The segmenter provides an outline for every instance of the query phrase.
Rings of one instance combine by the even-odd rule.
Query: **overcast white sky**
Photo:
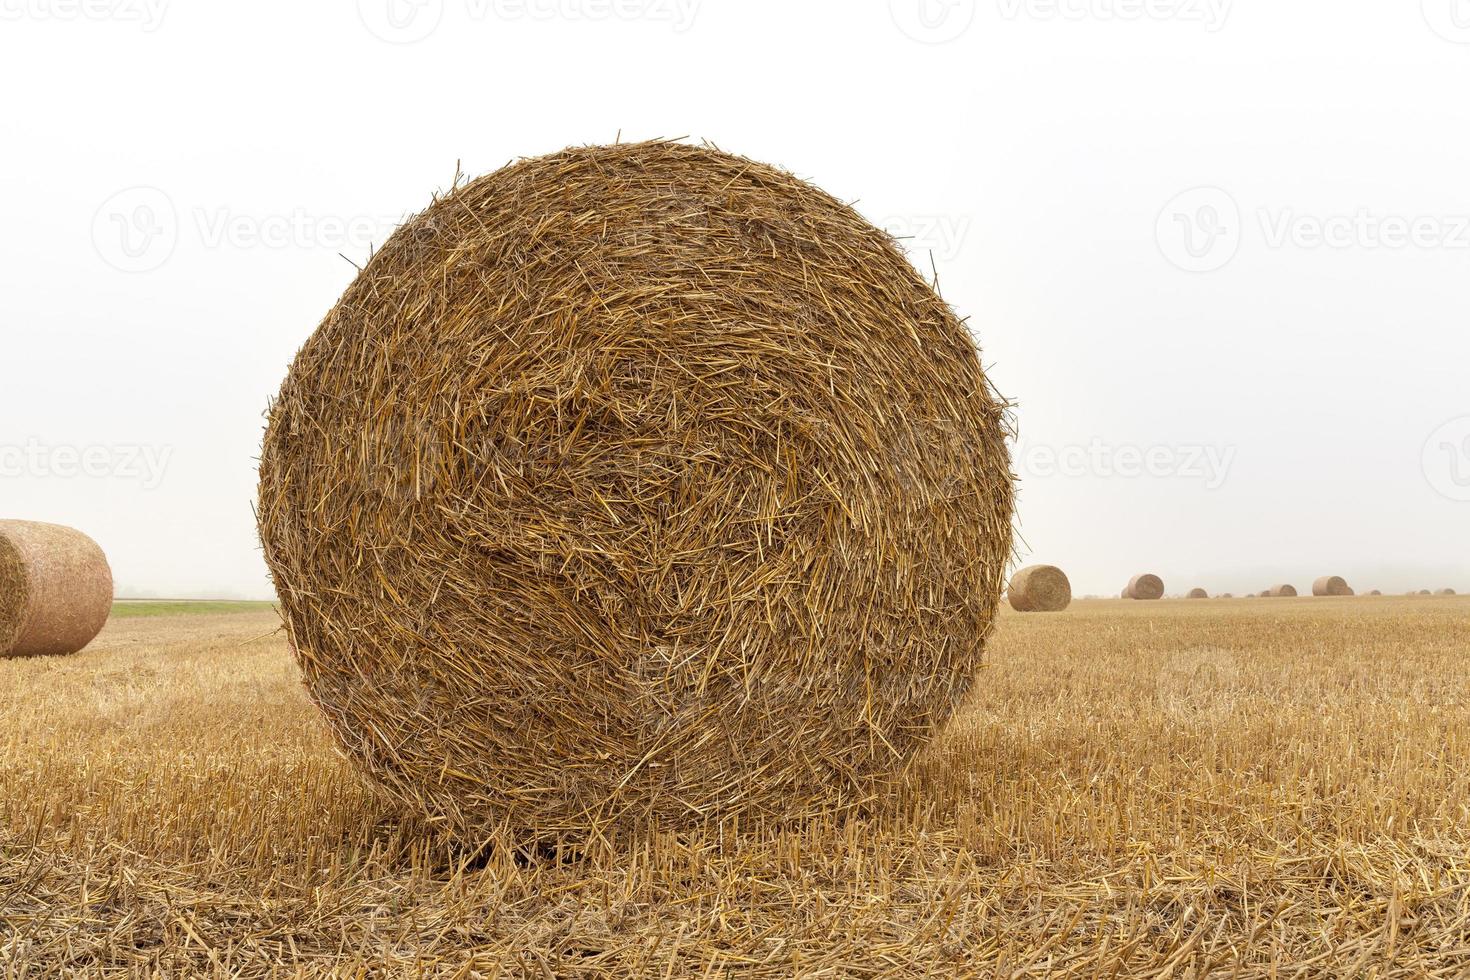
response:
[[[1134,571],[1157,571],[1176,592],[1196,585],[1239,593],[1339,572],[1362,590],[1470,586],[1470,0],[910,0],[809,3],[766,0],[0,0],[0,516],[70,523],[91,533],[110,555],[121,594],[269,596],[251,510],[263,412],[297,349],[354,274],[371,246],[462,168],[471,175],[569,144],[687,134],[784,167],[850,201],[876,223],[911,236],[916,263],[937,268],[945,296],[972,322],[997,386],[1020,404],[1023,555],[1066,567],[1078,593],[1116,593]]]

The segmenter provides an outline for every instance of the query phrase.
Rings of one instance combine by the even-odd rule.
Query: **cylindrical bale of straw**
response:
[[[1314,581],[1312,594],[1317,597],[1345,597],[1355,595],[1354,591],[1341,576],[1323,576]]]
[[[1209,599],[1209,594],[1204,588],[1194,588],[1187,594],[1187,598],[1192,599]]]
[[[1138,575],[1131,579],[1124,593],[1125,598],[1137,600],[1157,600],[1163,597],[1165,589],[1162,579],[1156,575],[1146,573]]]
[[[1454,596],[1458,593],[1452,588],[1447,588],[1439,591],[1438,595],[1445,596]]]
[[[1013,498],[1006,403],[989,386],[970,331],[894,243],[844,203],[778,169],[704,147],[659,142],[578,148],[513,164],[444,194],[387,239],[297,356],[273,409],[260,457],[259,534],[307,687],[341,745],[389,793],[442,826],[471,835],[499,827],[543,841],[715,821],[782,822],[858,810],[889,786],[972,688],[993,624],[1011,551]]]
[[[113,580],[107,560],[97,543],[78,530],[55,524],[0,519],[0,656],[38,656],[70,654],[81,650],[98,635],[109,616],[113,599]]]
[[[1070,583],[1066,575],[1060,568],[1050,565],[1038,565],[1025,567],[1014,574],[1008,587],[1007,596],[1012,607],[1019,612],[1053,612],[1065,610],[1071,602],[1072,594]]]
[[[1271,587],[1261,594],[1270,597],[1294,597],[1298,596],[1298,592],[1296,588],[1289,584],[1280,584]]]
[[[1372,590],[1367,594],[1370,596],[1380,596],[1383,594],[1380,590]]]

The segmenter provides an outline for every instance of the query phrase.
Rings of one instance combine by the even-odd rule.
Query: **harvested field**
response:
[[[143,972],[173,975],[686,976],[1092,976],[1202,977],[1466,975],[1470,958],[1470,663],[1462,630],[1470,598],[1318,601],[1305,598],[1268,603],[1079,601],[1055,616],[1001,615],[981,685],[895,798],[865,820],[818,821],[784,831],[655,837],[626,852],[571,855],[460,851],[365,787],[335,751],[270,612],[114,618],[91,648],[72,658],[0,661],[0,965],[12,976]]]

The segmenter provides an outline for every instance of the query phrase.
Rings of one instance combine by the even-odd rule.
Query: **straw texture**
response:
[[[0,519],[0,656],[40,656],[70,654],[81,650],[97,636],[108,618],[113,600],[113,579],[105,555],[93,540],[73,528],[52,524]]]
[[[576,149],[521,162],[452,190],[394,233],[300,352],[272,409],[262,454],[258,508],[261,539],[308,689],[344,748],[390,793],[453,829],[576,838],[642,824],[676,828],[722,817],[779,821],[860,807],[885,787],[970,690],[996,612],[1010,550],[1013,500],[1006,405],[990,389],[968,330],[886,235],[830,196],[774,168],[703,147],[662,142]]]
[[[1136,600],[1157,600],[1163,597],[1165,589],[1164,583],[1159,576],[1151,574],[1140,574],[1131,579],[1124,593],[1124,598]]]
[[[1262,593],[1263,596],[1270,597],[1294,597],[1298,596],[1298,592],[1296,588],[1289,584],[1280,584],[1269,588]]]
[[[1013,574],[1007,593],[1010,604],[1016,610],[1022,612],[1053,612],[1065,610],[1071,603],[1072,592],[1069,580],[1060,568],[1050,565],[1037,565],[1024,568]]]
[[[1201,588],[1194,588],[1187,594],[1187,598],[1192,599],[1208,599],[1209,595],[1207,591]]]

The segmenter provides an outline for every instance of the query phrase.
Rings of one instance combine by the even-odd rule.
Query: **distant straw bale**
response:
[[[1312,592],[1313,596],[1320,597],[1349,597],[1355,594],[1354,590],[1349,586],[1345,579],[1339,576],[1323,576],[1314,581]]]
[[[1187,598],[1192,599],[1209,599],[1209,594],[1204,588],[1194,588],[1187,594]]]
[[[0,519],[0,656],[43,656],[75,653],[89,644],[104,627],[113,603],[113,581],[109,565],[99,546],[82,532],[61,525]]]
[[[1053,612],[1065,610],[1071,602],[1072,594],[1069,580],[1060,568],[1050,565],[1037,565],[1024,568],[1015,573],[1010,582],[1007,595],[1012,608],[1020,612]]]
[[[1279,584],[1268,589],[1263,592],[1263,596],[1272,597],[1297,597],[1299,593],[1295,587],[1289,584]]]
[[[1122,597],[1130,599],[1148,601],[1161,599],[1166,589],[1161,578],[1155,574],[1143,573],[1131,579]]]

